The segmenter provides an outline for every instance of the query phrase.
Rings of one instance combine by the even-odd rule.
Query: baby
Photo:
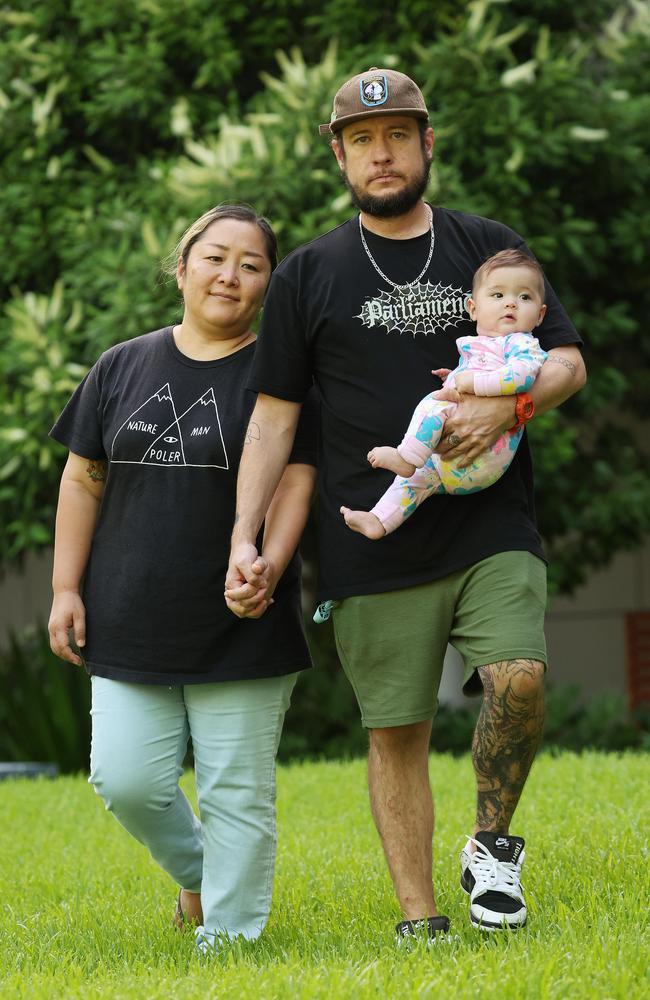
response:
[[[538,263],[521,250],[509,249],[497,253],[484,262],[474,275],[472,296],[468,301],[469,316],[477,323],[477,335],[457,339],[461,363],[446,377],[445,388],[452,387],[460,392],[486,396],[509,395],[528,392],[547,356],[530,331],[541,323],[545,314],[543,273]],[[340,508],[348,527],[375,541],[398,528],[430,493],[466,494],[487,488],[499,479],[509,466],[523,433],[523,423],[519,423],[500,436],[496,442],[470,465],[460,469],[433,452],[443,434],[446,418],[455,411],[457,403],[438,399],[432,392],[418,403],[402,443],[396,448],[386,446],[372,448],[367,457],[373,467],[387,469],[396,473],[395,480],[370,512]],[[443,375],[446,370],[440,369],[434,373]]]

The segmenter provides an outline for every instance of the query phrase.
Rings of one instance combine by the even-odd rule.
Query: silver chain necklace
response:
[[[376,271],[382,279],[384,281],[395,289],[400,290],[409,289],[420,281],[426,272],[431,262],[435,244],[435,234],[433,222],[433,213],[431,207],[427,205],[429,213],[430,246],[428,256],[424,267],[418,276],[411,281],[403,284],[399,284],[393,281],[385,275],[376,262],[368,246],[363,232],[363,228],[361,220],[361,215],[358,216],[359,229],[361,241],[368,258]]]

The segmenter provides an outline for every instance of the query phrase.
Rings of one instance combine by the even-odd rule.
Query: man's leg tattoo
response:
[[[506,832],[522,791],[540,741],[544,719],[543,664],[536,660],[515,659],[477,668],[485,691],[473,738],[472,754],[477,783],[477,829]]]

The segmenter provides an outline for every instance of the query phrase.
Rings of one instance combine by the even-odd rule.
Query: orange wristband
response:
[[[516,397],[515,413],[516,419],[515,428],[523,426],[534,416],[535,410],[535,404],[529,393],[519,393]]]

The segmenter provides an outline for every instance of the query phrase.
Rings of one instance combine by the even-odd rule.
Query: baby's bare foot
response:
[[[382,468],[393,472],[397,475],[407,478],[413,475],[417,467],[404,460],[396,448],[385,446],[380,446],[372,449],[368,454],[367,458],[370,464],[375,468]]]
[[[348,527],[357,532],[372,540],[377,540],[383,537],[386,532],[380,520],[373,514],[369,512],[359,511],[355,511],[343,506],[339,509],[343,516]]]

